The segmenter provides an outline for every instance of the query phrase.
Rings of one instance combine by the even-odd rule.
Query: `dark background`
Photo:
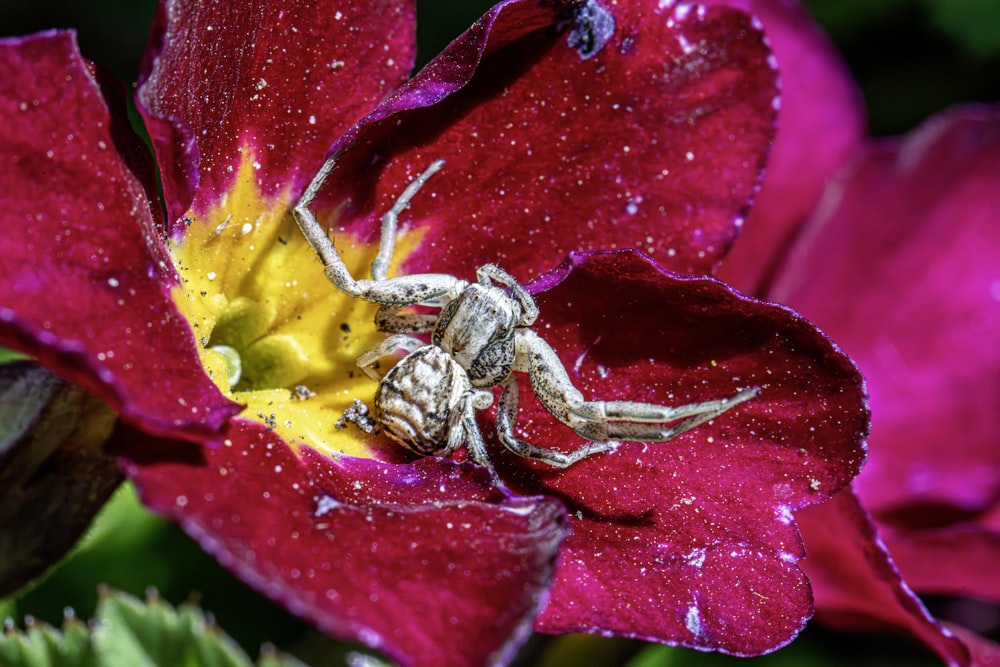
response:
[[[808,0],[804,1],[841,50],[866,97],[871,134],[887,135],[905,132],[932,113],[962,101],[1000,101],[1000,0]],[[138,595],[155,585],[167,600],[178,604],[194,595],[253,656],[266,640],[296,653],[315,666],[343,664],[343,650],[262,599],[221,570],[177,529],[145,512],[126,488],[107,509],[81,549],[42,583],[17,600],[0,601],[0,614],[22,617],[27,613],[56,624],[69,605],[85,618],[92,614],[98,583],[105,582]],[[657,647],[642,650],[639,643],[594,638],[557,640],[538,638],[527,648],[520,665],[567,666],[582,658],[590,664],[627,664],[631,667],[733,666],[836,665],[931,665],[940,664],[914,643],[880,635],[837,635],[812,624],[791,647],[760,659],[744,660]],[[156,3],[150,0],[0,0],[0,35],[21,35],[49,28],[76,28],[84,55],[129,82],[134,82]],[[486,10],[490,3],[468,0],[426,0],[417,4],[422,64]]]

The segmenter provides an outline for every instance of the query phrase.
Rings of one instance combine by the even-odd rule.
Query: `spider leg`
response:
[[[467,283],[453,276],[442,274],[419,274],[387,279],[385,275],[394,251],[399,214],[431,176],[441,168],[443,160],[436,161],[407,187],[382,221],[382,237],[378,254],[372,266],[373,280],[355,280],[325,230],[309,207],[336,164],[336,155],[325,162],[292,210],[295,219],[302,233],[322,262],[326,276],[335,286],[346,294],[384,305],[399,306],[431,302],[444,298],[453,298]]]
[[[528,373],[534,391],[547,410],[582,436],[593,441],[623,440],[645,442],[660,442],[669,440],[701,424],[758,395],[759,388],[745,389],[728,398],[673,407],[647,403],[619,401],[585,401],[581,393],[573,385],[565,368],[554,351],[543,339],[530,329],[518,329],[515,339],[516,356],[514,370]],[[682,420],[671,427],[665,424]]]
[[[432,333],[440,316],[433,314],[409,313],[397,314],[402,307],[398,307],[383,305],[376,311],[375,322],[377,328],[380,332],[403,334]]]
[[[755,387],[741,390],[731,397],[673,407],[642,403],[617,401],[604,403],[608,421],[607,428],[612,437],[625,440],[647,442],[660,442],[669,440],[721,415],[736,406],[759,395],[761,389]],[[667,428],[655,422],[675,421],[679,419],[683,420]]]
[[[372,280],[356,280],[360,297],[383,306],[379,313],[385,322],[390,322],[391,310],[414,304],[437,305],[442,301],[455,298],[468,283],[448,274],[415,274],[388,278],[387,273],[394,254],[398,229],[398,218],[413,198],[432,176],[439,171],[445,161],[441,159],[435,161],[405,188],[389,211],[382,217],[379,251],[372,265]],[[403,323],[394,319],[403,332],[430,332],[434,326],[414,330],[410,328],[417,320],[414,315]],[[419,321],[430,323],[430,318],[420,317]]]
[[[342,291],[351,296],[361,296],[362,289],[347,268],[342,258],[329,237],[326,230],[319,222],[309,207],[321,187],[336,163],[336,156],[331,156],[322,166],[293,209],[293,215],[302,233],[321,260],[326,275],[331,282]]]
[[[383,377],[373,366],[378,360],[394,352],[398,349],[405,349],[409,354],[427,345],[419,339],[404,335],[394,335],[386,338],[376,347],[364,353],[357,358],[356,363],[372,380],[380,381]]]
[[[456,451],[464,439],[469,456],[474,462],[488,469],[493,477],[497,477],[487,453],[486,445],[475,419],[475,411],[491,406],[493,398],[489,391],[474,389],[463,395],[456,414],[456,422],[452,424],[449,434],[449,451]]]
[[[512,295],[518,302],[522,309],[521,326],[530,326],[537,319],[539,312],[537,305],[534,300],[521,283],[507,272],[495,264],[486,264],[477,269],[477,277],[480,284],[488,285],[492,281],[510,289]]]
[[[498,405],[496,420],[498,436],[506,448],[517,455],[539,461],[560,469],[566,468],[592,455],[615,451],[620,443],[612,441],[597,442],[579,448],[570,453],[566,453],[534,445],[517,437],[514,432],[514,426],[517,417],[519,392],[516,379],[510,376],[503,384],[503,390]]]
[[[449,455],[459,449],[464,442],[467,448],[469,459],[488,470],[492,479],[495,483],[502,484],[488,456],[486,445],[475,419],[475,411],[491,406],[493,399],[492,393],[485,390],[473,389],[464,393],[450,415],[447,447],[441,455]]]
[[[381,234],[379,251],[371,267],[372,279],[377,282],[385,280],[394,252],[398,226],[398,217],[409,204],[412,199],[426,183],[444,164],[444,159],[439,159],[434,162],[421,174],[408,185],[397,199],[389,211],[384,214],[381,220]]]

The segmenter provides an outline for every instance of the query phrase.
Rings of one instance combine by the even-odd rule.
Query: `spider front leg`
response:
[[[454,298],[468,283],[450,275],[440,274],[420,274],[388,279],[386,274],[394,253],[399,216],[419,190],[443,166],[444,160],[435,161],[407,187],[381,221],[382,234],[378,253],[372,265],[372,280],[356,280],[351,274],[334,244],[309,207],[335,165],[335,155],[324,163],[293,209],[293,215],[301,231],[322,262],[326,276],[339,289],[347,294],[386,306],[397,307]]]
[[[529,374],[532,387],[539,399],[549,412],[587,439],[598,442],[617,440],[644,442],[665,442],[714,418],[759,394],[760,388],[745,389],[728,398],[673,407],[647,403],[620,401],[585,401],[581,393],[573,385],[563,365],[551,347],[531,329],[518,329],[515,339],[516,355],[514,369]],[[671,426],[666,425],[672,422],[678,422]]]
[[[510,290],[512,296],[520,304],[522,311],[521,326],[529,326],[534,323],[540,313],[534,300],[521,283],[507,272],[495,264],[486,264],[477,269],[477,279],[480,284],[488,285],[492,282],[502,285]]]
[[[351,296],[361,296],[363,291],[347,268],[342,258],[329,237],[326,230],[319,222],[309,207],[325,180],[336,164],[334,156],[327,159],[292,210],[293,215],[303,235],[320,259],[324,267],[324,271],[329,280],[342,291]]]
[[[372,280],[381,281],[386,279],[389,266],[393,257],[397,235],[398,223],[398,216],[409,204],[412,199],[426,183],[444,164],[444,159],[439,159],[434,162],[421,174],[408,185],[388,212],[384,214],[381,220],[381,232],[379,252],[371,267]]]

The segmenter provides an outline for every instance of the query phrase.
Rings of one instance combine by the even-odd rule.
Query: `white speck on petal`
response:
[[[700,635],[701,627],[700,613],[696,605],[692,604],[688,609],[685,621],[685,624],[688,630],[696,637]]]

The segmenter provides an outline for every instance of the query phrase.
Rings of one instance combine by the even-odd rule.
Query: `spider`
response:
[[[563,469],[593,455],[614,452],[622,441],[665,442],[758,395],[760,388],[747,388],[728,398],[673,407],[626,401],[587,401],[575,386],[553,348],[531,328],[539,314],[535,300],[513,276],[492,263],[477,268],[475,283],[448,274],[416,274],[390,278],[386,275],[394,250],[399,216],[416,194],[443,165],[443,159],[434,162],[406,188],[382,219],[380,247],[371,269],[372,280],[355,280],[309,206],[335,164],[333,158],[323,165],[292,211],[304,236],[320,258],[328,279],[344,293],[380,305],[374,320],[379,330],[392,335],[357,359],[358,366],[379,383],[374,400],[373,419],[359,400],[345,414],[345,420],[381,429],[389,437],[419,455],[449,456],[465,444],[471,459],[493,472],[474,414],[494,404],[493,386],[502,388],[496,411],[496,430],[502,445],[517,455]],[[528,374],[533,392],[552,415],[592,443],[567,453],[537,446],[515,435],[519,395],[515,372]],[[400,349],[408,353],[382,376],[376,369],[375,363]],[[437,314],[400,312],[415,304],[440,308]],[[429,344],[412,334],[431,334]]]

